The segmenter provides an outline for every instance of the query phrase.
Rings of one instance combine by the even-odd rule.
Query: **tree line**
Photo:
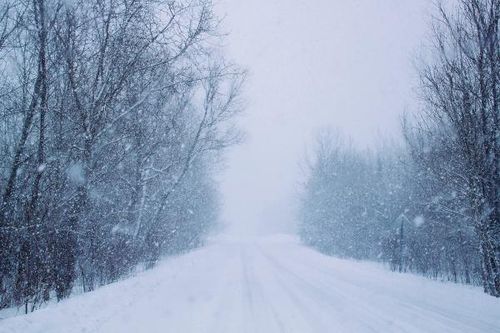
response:
[[[116,280],[139,266],[152,267],[163,254],[174,253],[198,246],[215,220],[218,207],[216,185],[213,178],[222,150],[240,139],[233,120],[241,108],[239,94],[244,75],[240,69],[227,61],[223,56],[217,18],[210,0],[4,0],[0,4],[0,307],[24,305],[26,313],[54,296],[59,300],[69,295],[75,286],[85,291]]]
[[[500,14],[500,0],[460,0],[451,4],[445,3],[438,6],[432,29],[432,44],[419,69],[420,85],[419,94],[423,102],[423,111],[415,115],[403,117],[402,126],[405,142],[402,146],[386,144],[374,151],[365,151],[355,148],[339,135],[331,132],[321,134],[318,138],[313,159],[308,168],[309,175],[303,189],[300,231],[303,241],[329,254],[388,262],[393,270],[417,272],[435,278],[444,278],[457,282],[481,284],[486,293],[500,298],[500,147],[499,114],[500,50],[498,26]]]

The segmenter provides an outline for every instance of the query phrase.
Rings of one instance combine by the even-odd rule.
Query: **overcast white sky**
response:
[[[412,62],[427,33],[432,4],[430,0],[219,0],[217,7],[220,16],[225,16],[223,27],[229,34],[227,44],[229,57],[250,71],[245,91],[245,99],[248,105],[245,116],[241,120],[241,126],[248,136],[246,142],[230,151],[226,160],[227,168],[221,177],[224,202],[223,220],[229,225],[231,230],[244,234],[267,231],[293,230],[295,214],[294,201],[300,177],[299,163],[316,130],[328,126],[339,129],[360,146],[371,145],[381,135],[397,135],[399,128],[399,114],[415,105],[412,88],[416,85]]]

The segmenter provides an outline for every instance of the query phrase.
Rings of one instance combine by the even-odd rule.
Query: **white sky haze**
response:
[[[354,143],[362,146],[371,145],[381,135],[397,135],[399,131],[399,115],[414,106],[415,73],[413,63],[418,46],[424,43],[432,5],[431,0],[317,0],[313,1],[291,0],[220,0],[217,6],[218,14],[224,17],[223,30],[230,34],[226,46],[231,59],[248,70],[249,74],[243,98],[247,101],[247,109],[240,123],[248,138],[245,143],[230,150],[226,161],[227,167],[221,177],[224,202],[223,219],[234,233],[253,234],[268,231],[293,231],[295,217],[294,202],[299,186],[300,174],[299,164],[318,129],[332,127],[351,137]]]

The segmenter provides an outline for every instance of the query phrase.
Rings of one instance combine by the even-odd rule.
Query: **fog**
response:
[[[294,230],[295,203],[302,174],[301,163],[306,153],[306,147],[318,129],[332,127],[349,136],[357,146],[372,146],[382,137],[399,137],[400,114],[415,108],[415,79],[414,60],[418,56],[417,49],[425,40],[433,2],[426,0],[396,0],[382,1],[368,0],[346,1],[262,1],[221,0],[218,4],[219,14],[224,17],[223,30],[229,32],[227,47],[230,57],[248,70],[249,74],[245,89],[246,111],[239,124],[247,136],[245,143],[230,150],[226,160],[226,168],[221,178],[224,203],[223,220],[234,233],[245,234]]]

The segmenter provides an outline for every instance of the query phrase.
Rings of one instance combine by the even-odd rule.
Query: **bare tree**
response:
[[[421,71],[423,95],[428,105],[427,113],[434,129],[449,128],[451,144],[455,147],[459,163],[464,166],[460,177],[465,180],[464,185],[469,197],[472,214],[472,222],[479,239],[483,266],[484,291],[495,296],[500,296],[500,206],[499,197],[500,171],[498,105],[500,47],[498,26],[500,14],[500,0],[461,0],[452,13],[439,5],[439,15],[434,30],[435,56]],[[434,131],[435,135],[442,135],[443,130]]]
[[[5,135],[0,136],[0,242],[0,307],[16,304],[25,306],[26,311],[33,310],[54,293],[58,300],[67,297],[76,285],[86,291],[115,280],[128,273],[141,263],[152,265],[164,254],[185,250],[200,244],[217,210],[215,187],[211,179],[220,152],[229,145],[236,143],[238,135],[233,129],[233,120],[240,109],[239,93],[244,74],[236,66],[226,64],[218,44],[217,21],[210,1],[98,0],[69,2],[56,0],[36,0],[9,4],[0,6],[0,66],[5,75],[2,81],[0,105],[0,128]]]

